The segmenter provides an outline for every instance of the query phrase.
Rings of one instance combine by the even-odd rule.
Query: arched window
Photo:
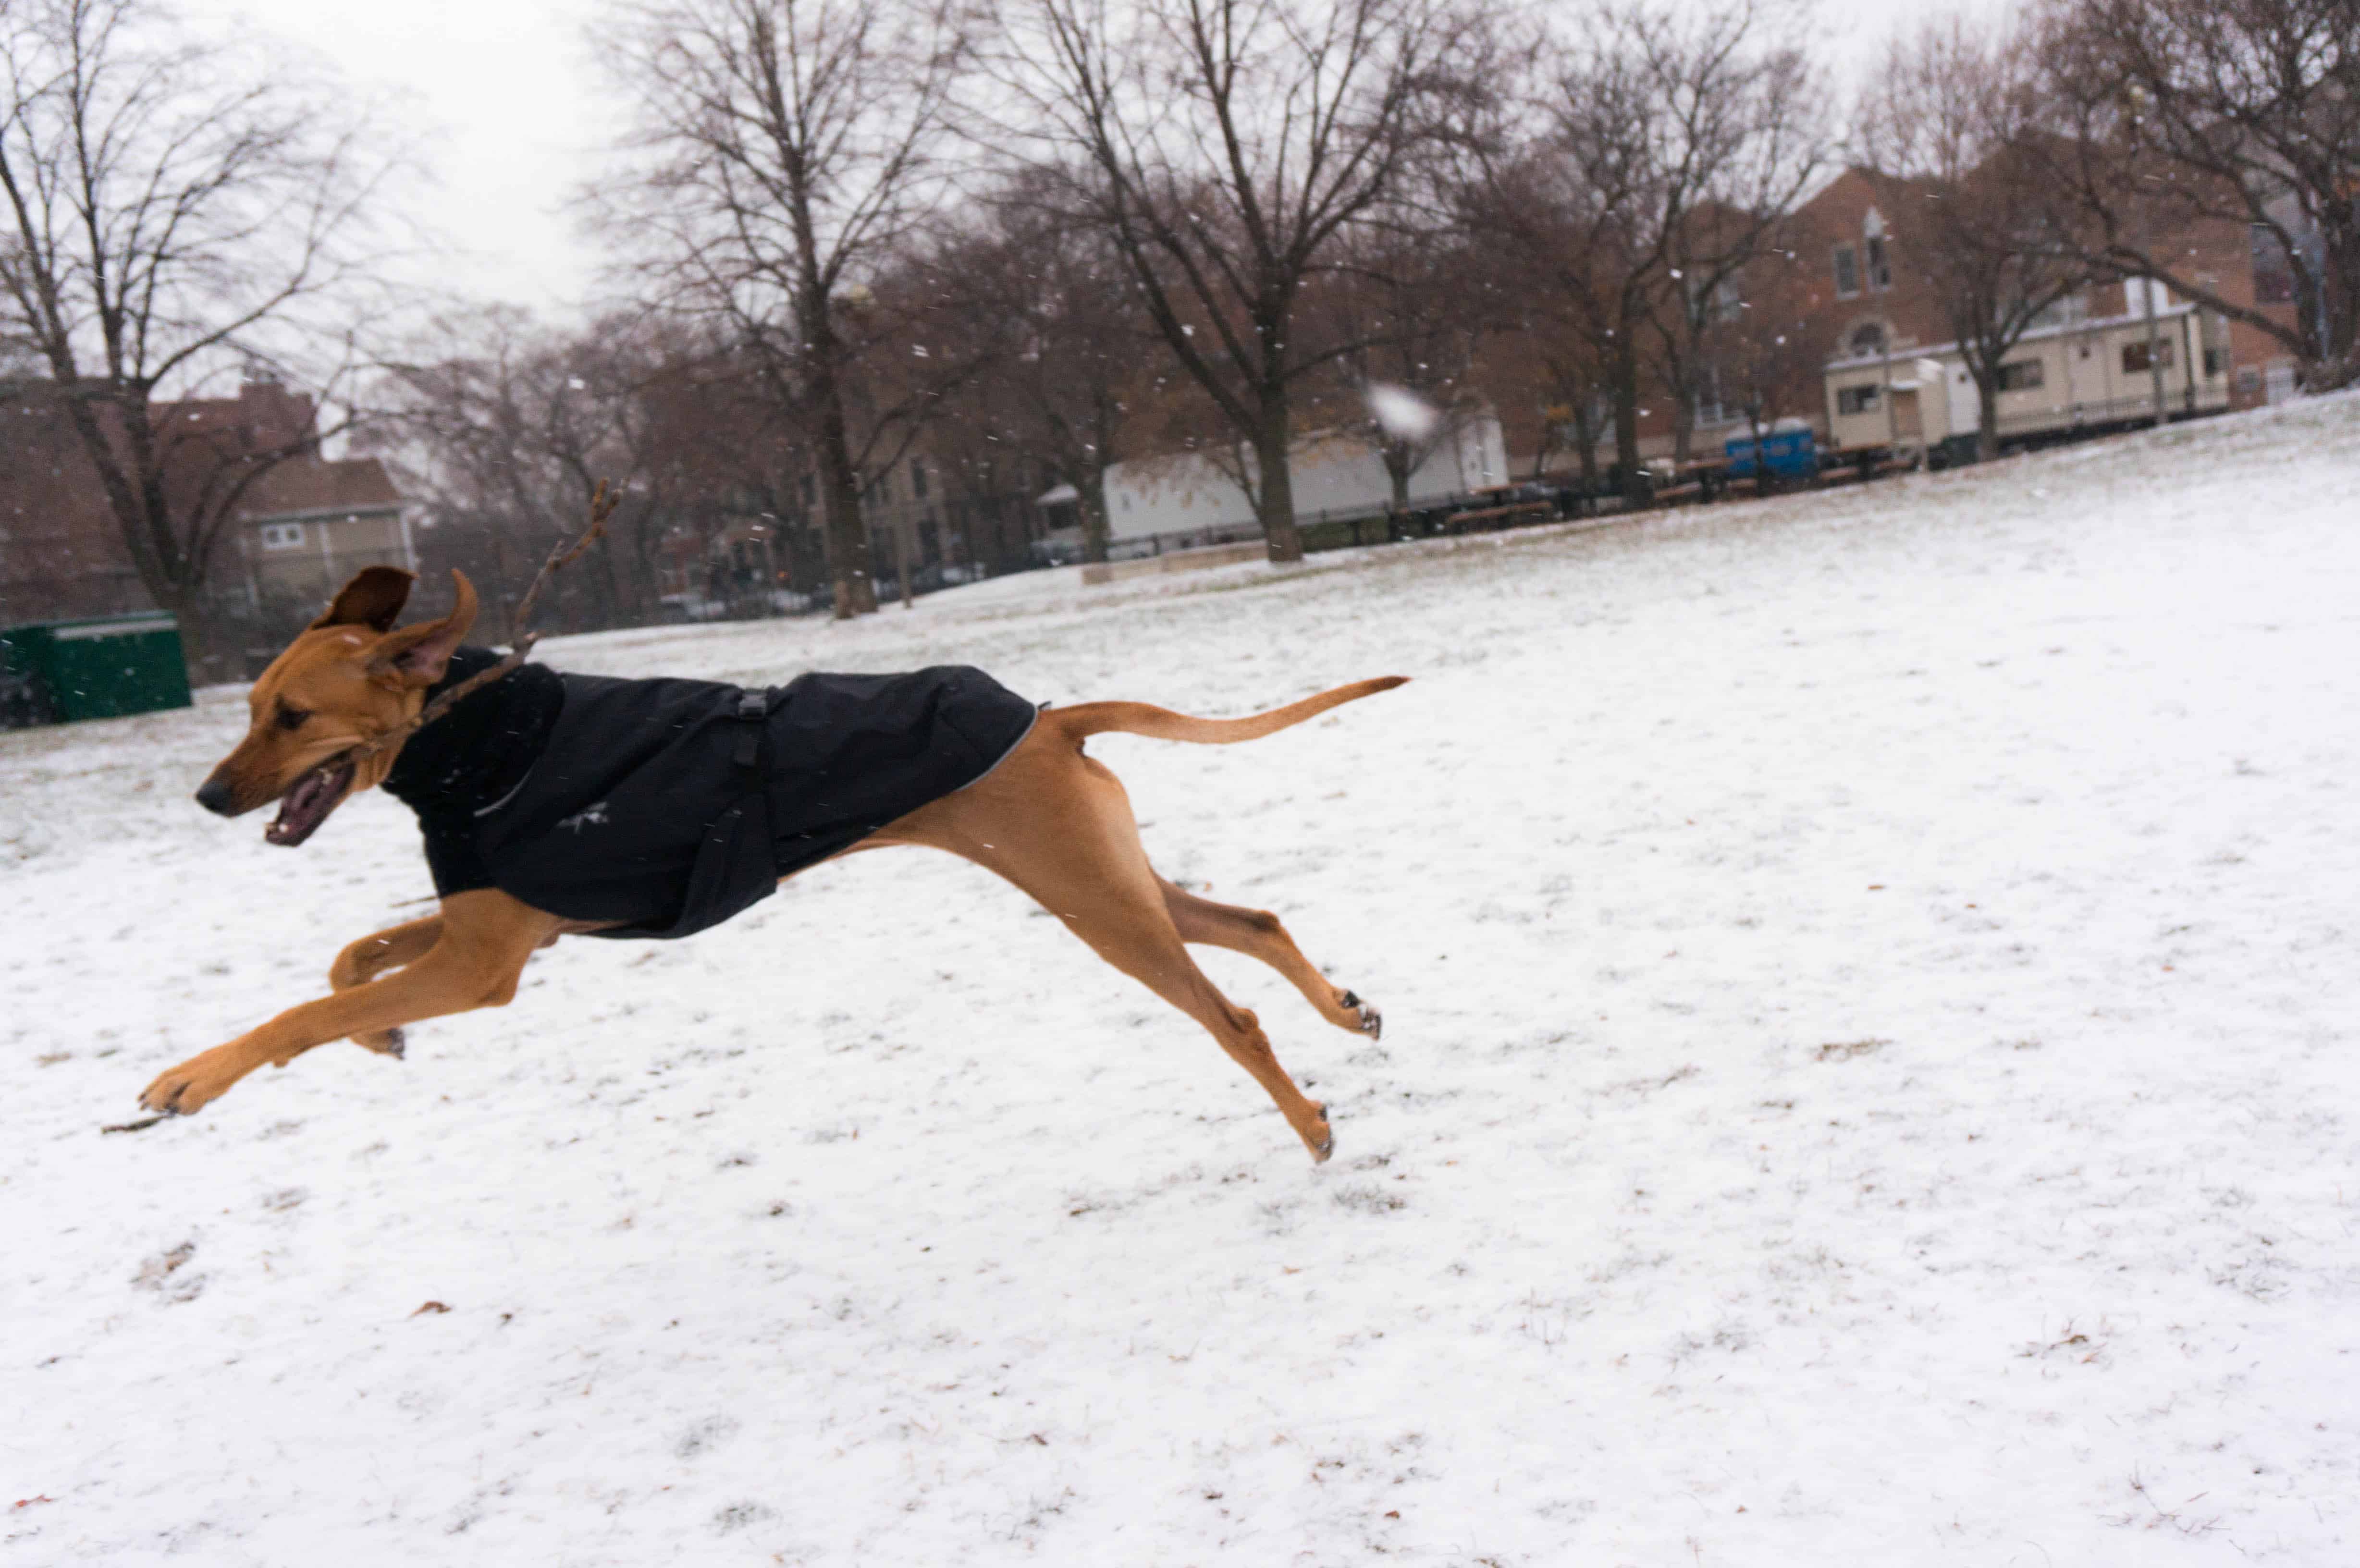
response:
[[[1854,327],[1848,340],[1848,347],[1851,354],[1860,355],[1881,354],[1885,346],[1885,332],[1882,322],[1867,321]]]

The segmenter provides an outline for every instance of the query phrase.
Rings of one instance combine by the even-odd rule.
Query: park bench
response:
[[[1446,531],[1452,534],[1515,526],[1519,520],[1542,521],[1555,517],[1557,508],[1548,501],[1530,501],[1454,513],[1447,521]]]

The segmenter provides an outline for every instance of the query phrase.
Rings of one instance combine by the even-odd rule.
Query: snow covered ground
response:
[[[177,713],[0,738],[0,890],[7,915],[0,1196],[0,1564],[2063,1564],[2360,1562],[2360,1067],[2351,1056],[2360,1008],[2360,400],[2344,397],[1952,474],[1601,528],[1443,542],[1083,590],[1065,573],[943,595],[848,628],[809,623],[624,633],[548,647],[560,668],[776,681],[797,670],[974,661],[1038,699],[1140,698],[1229,714],[1388,671],[1417,681],[1264,743],[1222,750],[1106,738],[1166,873],[1283,914],[1312,956],[1386,1009],[1382,1045],[1322,1026],[1275,976],[1226,953],[1203,959],[1337,1117],[1338,1159],[1314,1170],[1265,1098],[1201,1035],[978,869],[913,852],[821,867],[731,927],[683,944],[568,942],[537,959],[515,1007],[413,1029],[406,1063],[330,1045],[181,1123],[103,1137],[154,1072],[313,993],[338,944],[411,912],[428,886],[406,812],[367,798],[291,855],[187,799],[244,721],[233,691]]]

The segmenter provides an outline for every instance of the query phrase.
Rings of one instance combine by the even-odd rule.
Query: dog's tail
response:
[[[1405,684],[1408,677],[1391,676],[1353,682],[1260,714],[1233,719],[1210,719],[1177,713],[1151,704],[1132,702],[1101,702],[1047,711],[1043,719],[1057,724],[1076,743],[1091,735],[1107,732],[1131,733],[1152,738],[1206,744],[1229,744],[1258,739],[1304,722],[1338,706]]]

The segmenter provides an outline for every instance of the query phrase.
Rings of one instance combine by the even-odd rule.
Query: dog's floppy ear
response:
[[[453,569],[455,600],[453,610],[441,620],[421,623],[387,635],[370,659],[372,673],[391,675],[403,684],[414,687],[430,687],[443,676],[451,657],[461,645],[478,614],[477,594],[464,573]]]
[[[366,626],[380,633],[389,632],[410,595],[415,578],[409,571],[380,565],[365,568],[346,583],[321,616],[311,623],[310,630],[343,625]]]

